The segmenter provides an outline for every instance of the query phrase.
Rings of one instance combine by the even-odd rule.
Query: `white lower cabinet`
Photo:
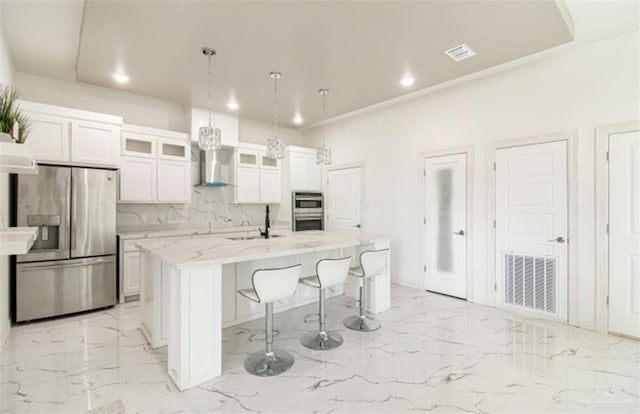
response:
[[[235,265],[231,264],[227,265],[223,265],[222,292],[223,303],[222,304],[222,323],[225,324],[233,322],[237,319],[237,290],[238,290],[236,282],[235,271]]]
[[[129,252],[123,254],[123,267],[126,277],[123,278],[124,284],[122,290],[123,297],[139,294],[140,286],[140,252]]]

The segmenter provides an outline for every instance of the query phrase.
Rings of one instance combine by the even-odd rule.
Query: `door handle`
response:
[[[464,230],[459,230],[461,231],[455,232],[453,234],[461,236],[464,236],[465,234]]]
[[[361,228],[361,225],[359,224],[352,226],[356,228]]]
[[[558,238],[548,240],[548,242],[552,242],[563,243],[565,242],[565,239],[561,236],[557,237]]]

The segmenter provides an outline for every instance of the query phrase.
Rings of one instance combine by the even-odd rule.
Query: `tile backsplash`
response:
[[[211,223],[211,227],[222,227],[237,226],[245,224],[260,225],[264,223],[265,205],[243,205],[233,204],[233,187],[216,188],[198,187],[192,187],[192,204],[117,204],[117,211],[118,226],[186,223],[191,224],[206,224]],[[279,205],[271,205],[270,217],[274,220],[277,216]]]

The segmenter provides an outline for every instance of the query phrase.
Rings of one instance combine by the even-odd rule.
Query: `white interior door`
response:
[[[466,207],[467,200],[466,175],[466,153],[445,156],[425,158],[426,232],[426,274],[425,285],[426,289],[432,291],[466,299],[467,295],[467,250],[466,246],[467,234]]]
[[[362,211],[361,188],[361,167],[353,167],[328,171],[327,190],[325,196],[326,214],[326,223],[325,228],[328,230],[338,230],[355,231],[360,232],[362,227],[361,216]]]
[[[500,149],[496,151],[496,273],[498,305],[522,311],[530,311],[567,321],[567,299],[568,239],[567,208],[568,200],[567,177],[567,141],[553,142]]]
[[[609,139],[609,331],[640,338],[640,130],[626,133],[611,135]]]

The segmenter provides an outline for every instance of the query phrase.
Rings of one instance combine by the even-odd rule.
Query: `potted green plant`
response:
[[[21,112],[17,102],[19,95],[17,91],[8,86],[0,85],[0,137],[4,135],[4,138],[9,138],[18,143],[24,143],[28,136],[30,125],[27,116]]]

